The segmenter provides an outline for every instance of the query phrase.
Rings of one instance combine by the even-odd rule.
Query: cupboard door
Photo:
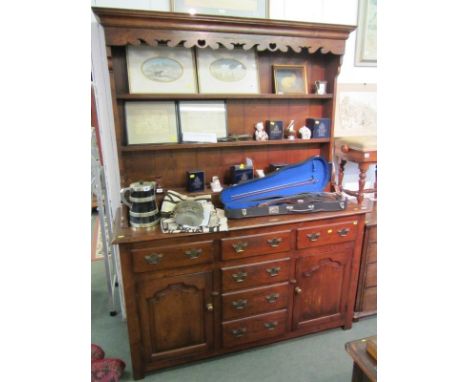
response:
[[[338,252],[330,253],[306,255],[298,258],[296,268],[296,274],[297,284],[295,288],[293,323],[294,329],[300,329],[304,327],[325,324],[334,321],[344,320],[344,315],[346,307],[345,302],[349,286],[350,272],[350,267],[352,255],[352,249],[345,249]]]
[[[213,307],[211,299],[212,285],[212,276],[211,272],[179,276],[141,282],[138,289],[138,301],[145,358],[149,361],[153,361],[176,357],[192,355],[209,352],[213,346]]]

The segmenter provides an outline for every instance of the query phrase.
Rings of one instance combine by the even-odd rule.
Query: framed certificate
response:
[[[251,17],[260,18],[267,18],[268,16],[269,0],[238,0],[234,1],[226,0],[172,0],[172,7],[174,12],[183,12],[226,16]]]
[[[128,145],[139,144],[169,143],[178,143],[178,135],[175,102],[148,102],[125,102],[125,111],[127,142]]]
[[[227,135],[227,120],[226,105],[224,101],[179,101],[179,114],[182,137],[182,141],[209,142],[217,142],[217,138],[225,138]]]
[[[236,93],[245,94],[259,94],[259,83],[255,50],[247,50],[239,49],[230,50],[222,48],[215,50],[208,48],[196,50],[198,72],[199,88],[200,93],[211,94],[215,93],[228,94]]]
[[[129,93],[171,93],[176,94],[185,93],[190,94],[197,93],[197,88],[193,50],[181,47],[172,48],[161,46],[162,47],[140,46],[136,47],[132,46],[127,46],[127,65],[129,88]]]

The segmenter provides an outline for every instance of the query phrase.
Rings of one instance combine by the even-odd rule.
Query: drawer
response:
[[[155,271],[160,270],[194,265],[213,262],[213,245],[212,241],[204,241],[202,242],[187,243],[171,246],[165,246],[134,250],[131,251],[133,260],[133,271],[138,272]]]
[[[354,240],[357,234],[358,222],[356,221],[344,221],[346,222],[318,225],[300,228],[298,229],[297,244],[298,249],[300,249],[333,243],[337,243]]]
[[[245,289],[269,284],[276,283],[288,280],[289,276],[289,270],[290,262],[289,258],[259,263],[247,264],[242,266],[228,267],[221,268],[222,276],[222,286],[224,291],[240,289]]]
[[[229,320],[277,310],[287,308],[288,302],[289,283],[287,281],[286,283],[252,289],[246,291],[223,294],[222,298],[223,314],[223,320]]]
[[[287,310],[283,310],[277,312],[265,314],[257,316],[239,320],[227,322],[223,322],[222,326],[223,336],[223,347],[230,347],[237,346],[239,345],[282,335],[286,332]]]
[[[367,288],[369,287],[373,287],[377,286],[377,263],[367,264],[367,268],[365,280],[365,287]]]
[[[287,231],[270,232],[262,234],[249,235],[222,239],[222,259],[225,260],[236,259],[254,256],[262,254],[276,253],[289,251],[291,246],[290,243],[291,243],[290,239],[291,231],[287,230]]]
[[[369,263],[377,262],[377,243],[375,242],[373,243],[368,243],[367,248],[367,253],[366,251],[367,258],[366,260],[368,264]]]

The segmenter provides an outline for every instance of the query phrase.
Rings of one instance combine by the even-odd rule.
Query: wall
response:
[[[119,189],[120,182],[115,144],[115,137],[111,104],[110,90],[102,27],[96,21],[92,14],[92,65],[96,88],[99,120],[101,125],[103,150],[111,206],[115,210],[120,203]],[[358,0],[270,0],[270,18],[322,23],[356,25],[358,14]],[[354,67],[354,59],[356,32],[352,32],[346,44],[346,51],[338,83],[351,84],[377,83],[377,67]],[[167,12],[170,8],[170,0],[92,0],[92,6],[155,10]],[[344,181],[347,188],[357,189],[357,180],[358,172],[357,165],[350,162],[347,166]],[[374,181],[374,169],[370,168],[368,172],[368,181],[365,188],[371,187]]]

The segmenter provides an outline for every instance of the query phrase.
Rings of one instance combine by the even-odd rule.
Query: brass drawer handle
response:
[[[274,303],[278,300],[279,296],[279,293],[273,293],[265,297],[268,302],[270,303]]]
[[[247,277],[247,273],[243,271],[238,272],[240,273],[236,273],[232,275],[233,279],[237,282],[239,283],[244,281],[246,278]]]
[[[164,255],[160,253],[155,253],[148,255],[144,256],[145,261],[149,264],[154,265],[159,264]]]
[[[246,307],[248,300],[246,299],[239,299],[241,300],[234,301],[233,300],[232,305],[235,309],[239,310],[243,310]]]
[[[199,258],[202,253],[202,249],[191,249],[187,251],[186,250],[185,255],[190,259],[194,259]]]
[[[213,311],[214,309],[214,307],[212,303],[208,303],[207,305],[206,303],[206,307],[207,311]]]
[[[295,290],[294,288],[296,294],[301,294],[302,293],[302,289],[298,286],[296,288],[295,286]]]
[[[279,246],[280,244],[283,240],[282,238],[274,238],[267,240],[268,244],[270,244],[270,246],[274,248]]]
[[[240,253],[244,252],[248,245],[248,243],[246,242],[238,242],[240,243],[232,244],[232,246],[236,253]]]
[[[264,324],[265,328],[267,328],[269,330],[274,330],[278,325],[278,321],[271,321],[273,322],[268,322]]]
[[[278,275],[281,268],[279,267],[272,267],[274,268],[270,268],[266,269],[266,272],[272,277],[276,276]]]
[[[346,235],[349,233],[350,229],[348,228],[344,228],[342,229],[337,231],[338,235],[342,237],[348,236]]]
[[[235,329],[231,330],[232,335],[237,338],[244,336],[247,331],[247,328],[244,327],[244,328]]]
[[[318,232],[316,233],[308,234],[306,235],[310,242],[313,242],[318,240],[320,236],[320,233]]]

